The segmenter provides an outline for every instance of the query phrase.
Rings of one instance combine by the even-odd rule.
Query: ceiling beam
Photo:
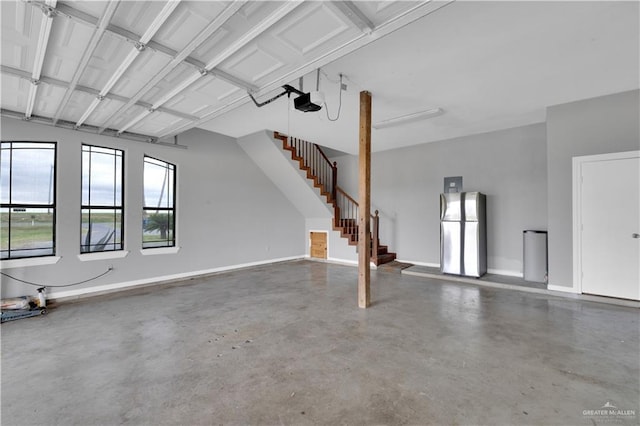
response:
[[[187,149],[187,146],[174,143],[160,142],[157,138],[141,134],[126,132],[119,135],[116,130],[111,129],[100,136],[116,137],[120,139],[125,139],[137,142],[151,143],[153,144],[183,149]],[[98,134],[98,129],[94,126],[88,126],[84,125],[77,128],[73,122],[63,120],[59,120],[55,125],[51,118],[32,115],[28,121],[34,123],[47,125],[53,127],[61,128],[69,130],[75,130],[93,134]],[[0,115],[4,117],[22,120],[25,120],[23,113],[5,109],[0,109]]]
[[[158,109],[166,102],[187,88],[202,76],[199,72],[194,72],[187,80],[183,80],[183,82],[176,86],[162,97],[160,100],[155,102],[152,106],[135,117],[120,127],[119,132],[125,131],[139,122]],[[121,110],[125,110],[126,104]]]
[[[207,63],[206,68],[207,71],[211,70],[252,41],[266,30],[270,28],[296,8],[302,4],[303,0],[299,0],[295,1],[288,1],[278,8],[265,18],[261,19],[259,23],[244,34],[228,47]]]
[[[43,65],[49,39],[50,38],[52,23],[54,15],[53,9],[56,3],[56,0],[47,0],[41,7],[44,15],[41,21],[40,29],[38,37],[38,41],[31,76],[31,85],[28,96],[25,117],[30,118],[34,108]]]
[[[347,19],[348,19],[361,30],[364,34],[369,34],[375,30],[375,26],[371,20],[351,1],[346,0],[344,1],[334,1],[329,3],[336,7]]]
[[[73,77],[65,94],[53,118],[54,125],[59,120],[71,97],[81,77],[85,70],[87,65],[93,56],[94,52],[115,12],[119,4],[119,0],[114,0],[107,3],[106,7],[102,15],[84,52],[80,62],[77,67]]]
[[[11,75],[30,81],[31,75],[29,72],[4,65],[0,65],[0,72],[6,74]],[[164,107],[159,107],[158,111],[162,112],[191,121],[200,119],[198,116],[190,114]],[[39,82],[67,89],[69,88],[69,83],[58,79],[42,75]],[[94,96],[99,96],[99,90],[80,85],[77,85],[75,90],[90,94]],[[112,93],[105,94],[105,99],[110,99],[125,103],[129,102],[129,98]],[[135,105],[140,106],[146,109],[151,108],[152,105],[146,102],[138,101]]]
[[[377,26],[370,35],[362,34],[349,41],[295,69],[279,76],[271,82],[261,87],[259,91],[251,92],[255,95],[264,94],[279,88],[283,85],[326,65],[380,38],[397,30],[454,2],[456,0],[450,0],[443,2],[437,2],[428,0],[420,3],[404,12]],[[168,138],[190,129],[201,125],[251,101],[248,94],[228,104],[204,115],[196,122],[186,124],[160,135],[160,139]]]
[[[55,11],[79,22],[93,26],[97,26],[98,18],[82,11],[74,8],[64,2],[59,2]],[[107,27],[107,31],[112,34],[134,44],[143,37],[142,36],[123,28],[110,23]],[[176,51],[159,43],[150,40],[147,44],[147,47],[172,57],[176,55]],[[39,1],[30,1],[31,4],[37,5]],[[194,61],[198,62],[197,60],[193,59]]]
[[[166,21],[173,12],[180,2],[180,0],[168,0],[165,4],[163,8],[140,38],[139,43],[145,44],[149,42]]]
[[[178,5],[181,0],[172,0],[165,3],[163,8],[150,25],[131,50],[127,56],[112,75],[105,85],[80,118],[76,123],[76,127],[82,125],[89,117],[112,88],[129,68],[133,62],[142,51],[168,18]]]
[[[143,112],[123,126],[119,131],[124,131],[148,116],[153,111],[185,90],[202,77],[206,75],[217,66],[232,55],[254,40],[265,31],[274,25],[302,3],[302,1],[288,1],[279,7],[269,15],[231,44],[207,63],[205,69],[193,74],[188,77],[181,83],[153,103],[152,110]],[[120,111],[127,111],[124,107]],[[151,82],[157,83],[154,78]],[[152,85],[147,91],[151,89]]]
[[[131,105],[140,99],[154,87],[159,82],[186,59],[195,49],[203,43],[229,20],[246,2],[245,0],[235,1],[229,5],[179,52],[174,56],[170,62],[166,65],[144,86],[133,97],[131,101],[115,112],[100,126],[100,130],[108,128],[116,117],[127,111]]]
[[[72,7],[64,2],[59,2],[57,6],[54,10],[56,14],[61,14],[77,21],[92,26],[96,26],[98,22],[98,18]],[[238,87],[246,91],[254,92],[258,90],[257,87],[236,77],[230,75],[219,70],[211,70],[210,74],[230,84]],[[134,45],[142,37],[130,31],[110,23],[107,27],[108,32]],[[180,53],[170,48],[155,41],[150,40],[145,47],[164,54],[172,58],[174,58]],[[183,63],[200,70],[206,67],[205,63],[191,56],[188,56],[183,59]],[[36,0],[26,0],[29,4],[40,7],[45,4],[40,1]],[[235,1],[239,9],[246,1]]]

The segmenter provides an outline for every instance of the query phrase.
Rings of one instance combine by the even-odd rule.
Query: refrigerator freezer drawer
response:
[[[441,222],[441,263],[440,268],[442,273],[457,274],[461,274],[461,240],[462,236],[461,234],[462,222]]]

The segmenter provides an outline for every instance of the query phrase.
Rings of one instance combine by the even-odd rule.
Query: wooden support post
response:
[[[370,217],[371,151],[371,95],[367,90],[360,92],[360,117],[359,140],[359,197],[358,238],[358,267],[359,271],[358,280],[358,306],[361,308],[367,308],[370,304],[370,258],[371,254]]]

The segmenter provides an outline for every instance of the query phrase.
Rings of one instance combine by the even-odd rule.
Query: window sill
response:
[[[2,269],[18,268],[44,265],[48,265],[57,263],[61,258],[60,256],[48,256],[44,257],[30,258],[17,259],[13,259],[4,260],[0,261],[0,265]]]
[[[176,246],[172,247],[168,247],[152,248],[141,249],[140,251],[142,255],[152,255],[173,254],[177,254],[180,249],[180,247]]]
[[[110,259],[123,258],[128,255],[129,251],[123,250],[115,251],[93,253],[81,254],[77,256],[80,261],[89,261]]]

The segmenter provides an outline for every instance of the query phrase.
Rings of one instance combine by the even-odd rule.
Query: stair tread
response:
[[[386,254],[377,256],[374,260],[374,263],[378,266],[383,264],[388,263],[396,259],[396,253],[388,253]]]
[[[306,172],[307,178],[313,181],[313,187],[320,189],[321,196],[324,196],[328,204],[333,205],[334,209],[335,215],[339,215],[339,209],[331,191],[328,191],[318,177],[313,174],[312,166],[305,165],[305,161],[304,157],[298,154],[300,152],[296,146],[289,145],[288,140],[286,136],[275,133],[275,137],[283,140],[283,149],[290,152],[292,160],[298,162],[298,166],[300,170]],[[334,218],[333,223],[333,230],[340,232],[341,238],[346,238],[350,246],[357,246],[359,229],[358,224],[358,219],[352,218]],[[396,253],[389,252],[387,245],[378,244],[377,253],[373,254],[372,261],[377,265],[387,263],[396,259]]]

